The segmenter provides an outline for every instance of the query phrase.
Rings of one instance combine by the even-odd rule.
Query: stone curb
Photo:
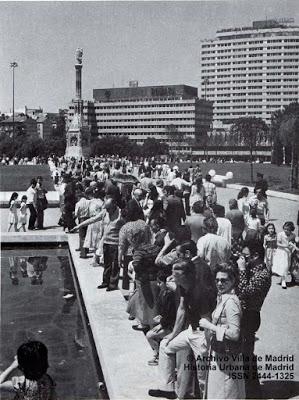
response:
[[[276,191],[268,190],[267,193],[268,196],[272,197],[285,199],[299,202],[299,195],[298,195],[287,193]],[[250,192],[253,192],[255,188],[244,185],[236,184],[227,184],[226,186],[227,188],[240,190],[241,188],[245,186],[248,187]]]

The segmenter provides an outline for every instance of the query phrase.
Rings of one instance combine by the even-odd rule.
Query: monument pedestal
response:
[[[89,128],[84,121],[82,115],[76,113],[74,116],[72,121],[69,127],[66,135],[67,141],[65,156],[68,159],[73,158],[78,159],[85,158],[89,157],[90,147],[89,148],[90,142],[90,132]]]

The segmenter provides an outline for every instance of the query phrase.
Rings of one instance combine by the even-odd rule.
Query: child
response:
[[[275,253],[277,246],[277,237],[275,227],[273,223],[269,223],[266,227],[265,231],[266,233],[264,237],[263,248],[264,246],[265,252],[265,263],[267,267],[267,268],[270,272],[272,271],[273,257]]]
[[[250,209],[249,215],[246,219],[247,230],[246,233],[245,241],[251,241],[259,240],[259,235],[261,228],[261,222],[259,218],[257,216],[257,211],[255,207],[251,208]]]
[[[48,368],[48,351],[46,346],[42,343],[38,341],[30,341],[19,346],[14,362],[0,375],[0,387],[1,391],[16,392],[15,399],[33,400],[37,399],[42,400],[53,400],[56,398],[54,386],[55,385],[51,377],[46,373]],[[14,376],[9,380],[5,379],[18,367],[24,374],[23,376]]]
[[[19,221],[21,225],[19,228],[19,231],[22,227],[23,229],[23,231],[26,232],[27,216],[27,203],[26,205],[27,200],[27,196],[25,194],[21,199],[20,210],[20,214]]]
[[[166,271],[160,270],[157,275],[157,283],[160,289],[160,292],[157,301],[157,308],[159,315],[153,318],[157,325],[148,332],[146,336],[150,344],[154,351],[154,355],[153,359],[148,362],[148,365],[155,366],[153,365],[158,365],[159,351],[159,345],[161,340],[172,331],[175,321],[176,315],[175,292],[169,288],[166,284],[166,280],[169,275]]]
[[[17,203],[18,193],[14,192],[13,192],[9,201],[9,214],[8,221],[9,223],[8,232],[10,231],[13,225],[14,225],[15,230],[16,232],[18,231],[17,226],[18,222],[17,207]]]
[[[273,263],[272,272],[280,276],[281,276],[281,287],[286,290],[287,287],[286,283],[286,279],[291,263],[291,259],[292,251],[294,251],[296,247],[295,244],[295,234],[292,232],[296,229],[292,221],[287,221],[283,226],[283,231],[278,233],[277,238],[277,245],[278,247],[275,254],[273,258]]]

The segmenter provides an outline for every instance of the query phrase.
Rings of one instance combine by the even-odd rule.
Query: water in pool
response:
[[[23,343],[29,340],[40,340],[48,347],[50,368],[48,372],[56,383],[56,390],[58,399],[65,400],[102,399],[108,396],[99,390],[100,370],[94,359],[95,355],[88,331],[88,326],[81,303],[79,294],[76,290],[71,270],[68,249],[36,249],[2,250],[1,259],[1,332],[0,349],[1,359],[0,366],[1,372],[10,365],[16,353],[17,348]],[[15,370],[14,375],[22,374],[19,370]],[[3,394],[2,399],[6,398]]]

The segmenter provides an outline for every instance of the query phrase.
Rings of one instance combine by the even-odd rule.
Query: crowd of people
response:
[[[8,221],[8,233],[13,227],[16,232],[21,231],[26,232],[28,222],[28,230],[44,229],[44,212],[48,205],[48,201],[46,196],[47,190],[43,186],[43,179],[41,175],[37,177],[32,179],[29,187],[26,192],[26,195],[22,195],[20,203],[18,200],[19,196],[18,192],[13,192],[8,203],[9,208]],[[29,222],[28,219],[28,209],[30,213]]]
[[[118,289],[121,274],[123,290],[133,286],[127,305],[128,319],[137,321],[131,328],[145,333],[153,352],[153,358],[147,363],[160,369],[158,386],[149,390],[149,396],[169,398],[262,398],[254,352],[255,336],[261,323],[260,312],[271,285],[271,273],[281,276],[281,288],[287,289],[287,276],[290,272],[294,283],[298,280],[298,249],[294,233],[295,227],[293,221],[285,221],[283,231],[276,234],[275,225],[269,220],[270,215],[267,197],[267,183],[259,173],[253,196],[246,187],[224,207],[209,173],[204,180],[199,163],[182,171],[178,166],[171,167],[154,161],[141,163],[137,168],[129,159],[117,160],[104,159],[81,161],[54,160],[53,177],[56,184],[60,184],[61,204],[61,216],[59,223],[67,233],[79,232],[79,244],[80,258],[87,258],[93,253],[92,265],[103,267],[102,281],[96,286],[100,290],[113,291]],[[33,227],[38,211],[35,198],[39,181],[33,180],[27,202],[30,211],[29,230]],[[14,215],[16,198],[10,201],[10,213]],[[231,374],[232,370],[245,372],[236,378]]]

